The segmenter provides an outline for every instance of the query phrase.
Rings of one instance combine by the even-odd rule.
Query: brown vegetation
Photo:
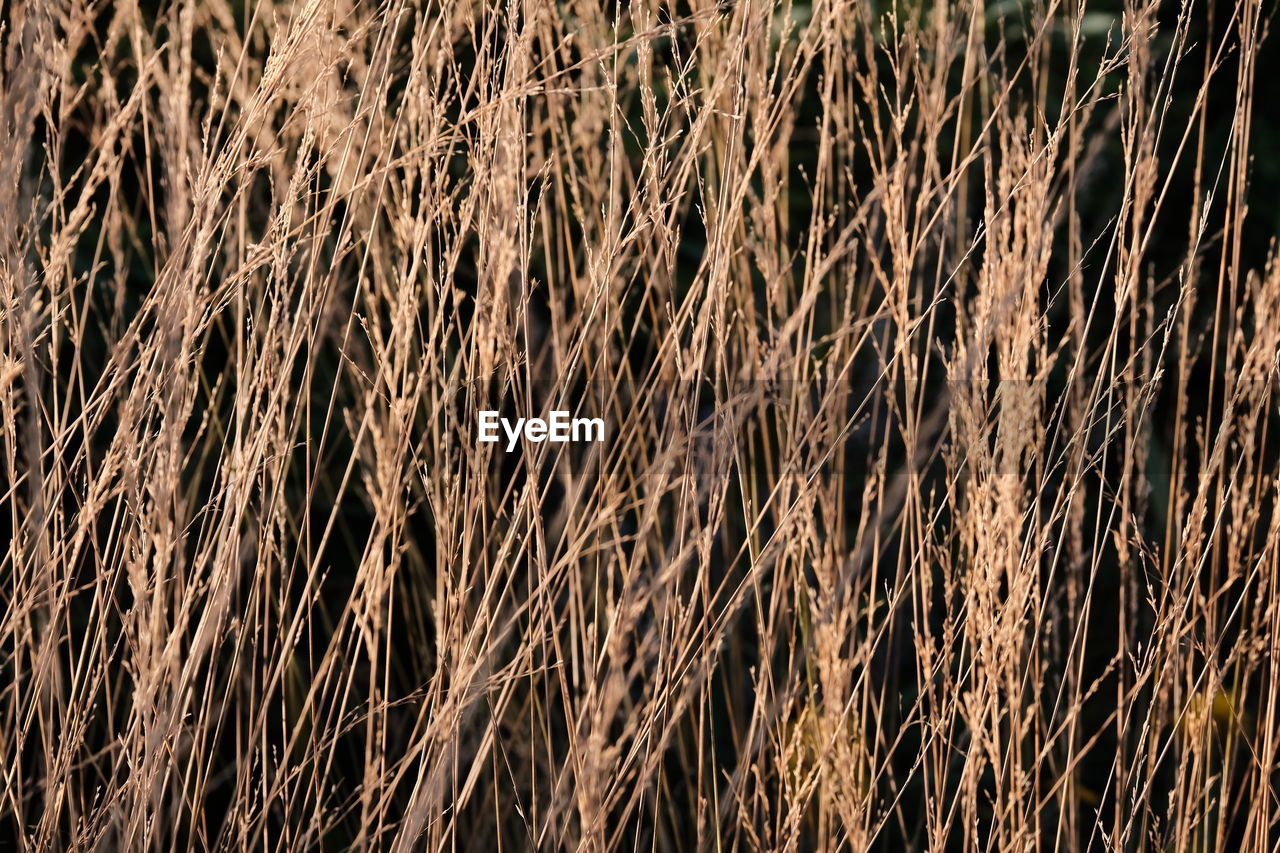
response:
[[[0,531],[9,536],[0,573],[0,840],[22,850],[838,850],[1272,850],[1280,841],[1280,514],[1276,514],[1280,268],[1269,245],[1280,185],[1252,188],[1274,125],[1253,121],[1269,11],[1260,1],[792,0],[446,3],[429,0],[9,0],[0,14]],[[606,442],[578,445],[476,443],[479,409],[536,417],[556,407],[607,420]]]

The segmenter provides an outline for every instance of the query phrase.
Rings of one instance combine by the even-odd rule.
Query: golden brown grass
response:
[[[0,842],[21,850],[1274,850],[1280,842],[1280,544],[1275,383],[1280,355],[1280,268],[1251,209],[1256,100],[1274,97],[1258,74],[1270,12],[1260,0],[813,1],[444,3],[433,0],[14,0],[0,4],[0,508],[8,543],[0,570]],[[478,410],[537,416],[558,407],[607,419],[607,441],[584,445],[476,443]]]

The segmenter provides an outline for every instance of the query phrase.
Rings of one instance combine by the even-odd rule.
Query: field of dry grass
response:
[[[1280,260],[1274,5],[1258,0],[351,0],[0,0],[0,542],[0,849],[43,851],[314,850],[1227,851],[1280,849]],[[486,409],[514,418],[565,410],[606,422],[602,443],[478,443],[476,419]]]

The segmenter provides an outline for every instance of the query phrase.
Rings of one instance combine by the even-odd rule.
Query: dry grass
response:
[[[0,839],[21,850],[1083,850],[1275,850],[1280,843],[1280,517],[1276,503],[1280,273],[1265,222],[1249,215],[1255,159],[1275,156],[1253,143],[1269,12],[1261,1],[897,0],[438,3],[433,0],[11,0],[0,5],[0,529],[9,534],[0,572]],[[533,416],[561,407],[608,420],[602,444],[501,446],[474,441],[478,410]]]

